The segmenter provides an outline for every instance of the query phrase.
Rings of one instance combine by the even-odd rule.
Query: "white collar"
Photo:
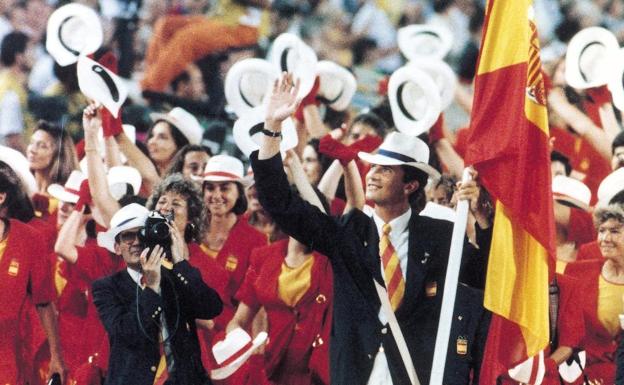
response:
[[[127,267],[127,271],[131,278],[137,285],[141,285],[140,282],[140,281],[142,277],[142,273],[131,268]]]
[[[388,223],[391,227],[391,234],[399,234],[403,233],[407,229],[412,212],[411,207],[409,209],[399,216],[393,219]],[[383,231],[383,225],[386,223],[373,211],[372,217],[375,222],[378,232],[380,238]]]

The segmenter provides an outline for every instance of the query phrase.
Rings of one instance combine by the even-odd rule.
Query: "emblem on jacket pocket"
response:
[[[466,355],[468,352],[468,343],[467,339],[463,336],[459,336],[457,339],[456,346],[456,350],[458,355]]]
[[[12,259],[10,262],[10,264],[8,270],[8,274],[11,276],[17,276],[19,271],[19,263],[16,259]]]
[[[232,272],[237,269],[238,261],[237,257],[230,255],[229,257],[228,255],[225,265],[225,269],[228,271]]]
[[[437,292],[437,281],[426,282],[426,286],[425,288],[427,297],[432,297],[436,296]]]

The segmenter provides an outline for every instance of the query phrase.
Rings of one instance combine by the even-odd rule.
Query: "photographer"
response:
[[[110,229],[101,235],[104,241],[113,242],[116,254],[121,255],[126,263],[127,269],[95,282],[93,286],[94,301],[101,319],[109,336],[110,349],[109,368],[105,384],[164,384],[173,385],[180,384],[191,385],[207,383],[207,377],[200,360],[200,352],[194,319],[211,319],[222,311],[222,303],[217,293],[202,281],[200,273],[185,260],[187,247],[176,225],[167,225],[171,239],[170,258],[173,265],[171,269],[162,266],[166,253],[161,245],[145,248],[139,238],[140,231],[144,229],[150,212],[139,204],[130,204],[119,210],[112,218]],[[153,217],[141,236],[142,240],[154,224]]]

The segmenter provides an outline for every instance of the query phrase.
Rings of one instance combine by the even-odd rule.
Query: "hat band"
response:
[[[241,356],[248,350],[252,348],[253,344],[251,340],[248,343],[240,349],[234,354],[227,359],[219,366],[224,367],[225,367],[231,364],[235,361]]]
[[[121,222],[116,226],[114,227],[117,228],[118,228],[130,222],[131,221],[136,219],[138,217],[132,217],[130,218],[129,218]]]
[[[378,155],[382,155],[391,158],[399,160],[405,162],[417,162],[415,159],[397,152],[389,151],[390,150],[379,149],[377,153]]]
[[[67,192],[71,193],[75,195],[79,195],[79,190],[74,189],[66,187],[64,187],[64,190]]]
[[[77,16],[73,15],[72,15],[67,17],[60,23],[59,29],[57,31],[57,37],[61,45],[72,54],[75,56],[79,56],[80,52],[68,46],[64,41],[62,37],[62,31],[66,23],[71,19]]]
[[[232,173],[227,172],[215,171],[213,172],[208,172],[203,174],[204,178],[212,176],[216,176],[225,177],[237,180],[241,179],[239,178],[241,177],[237,175]]]
[[[586,50],[591,47],[597,45],[603,46],[605,45],[600,42],[596,41],[589,44],[588,44],[584,47],[583,48],[579,54],[578,59],[578,66],[579,72],[581,76],[585,82],[589,82],[589,80],[587,76],[583,70],[581,66],[581,59]]]

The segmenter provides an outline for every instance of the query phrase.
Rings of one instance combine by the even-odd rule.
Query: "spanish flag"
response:
[[[484,305],[494,313],[488,337],[480,384],[496,385],[496,379],[510,368],[547,347],[549,341],[548,294],[550,255],[554,255],[554,223],[552,203],[548,125],[544,83],[542,78],[538,35],[533,19],[532,0],[488,0],[484,29],[475,84],[475,92],[466,159],[466,164],[472,164],[479,173],[482,183],[496,200],[496,212],[487,275]]]

